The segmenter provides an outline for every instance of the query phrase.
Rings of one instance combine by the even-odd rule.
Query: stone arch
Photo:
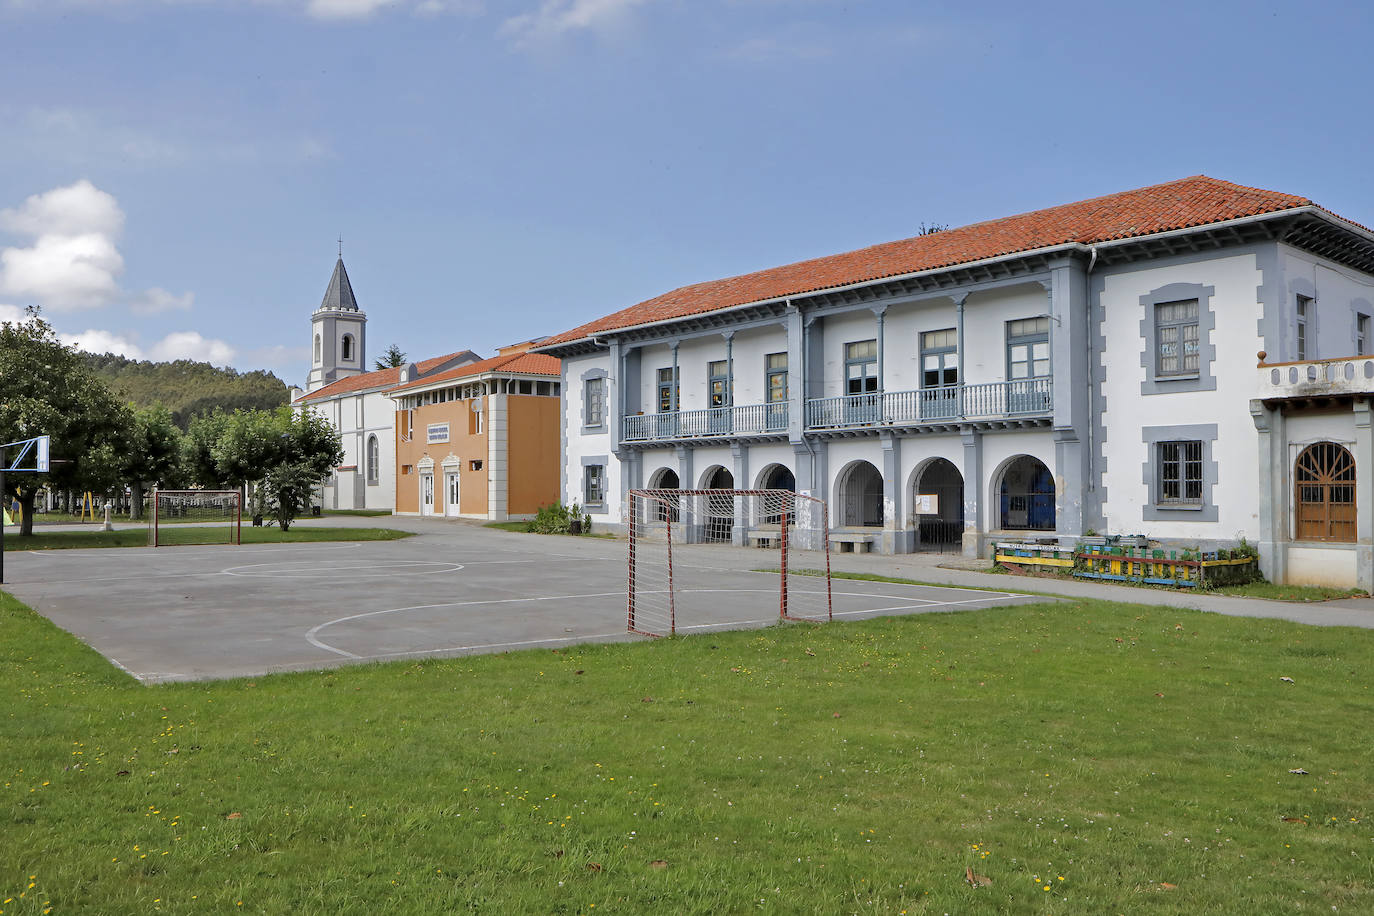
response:
[[[846,465],[836,477],[834,507],[832,514],[832,524],[836,527],[881,527],[884,523],[883,500],[883,479],[881,473],[872,463],[865,460],[855,460]]]
[[[647,521],[669,522],[678,523],[680,515],[679,497],[674,495],[669,502],[652,502],[645,510],[648,516]],[[649,489],[680,489],[679,474],[673,468],[662,467],[655,470],[649,477]]]
[[[756,489],[780,489],[796,491],[796,483],[794,474],[786,465],[779,463],[773,463],[764,467],[756,477]]]
[[[350,334],[346,334],[342,336],[341,353],[341,359],[345,361],[352,361],[354,358],[354,337]]]
[[[1007,459],[997,470],[992,479],[993,504],[997,510],[996,529],[1054,531],[1056,526],[1055,489],[1053,475],[1045,464],[1033,456],[1021,454]]]
[[[912,473],[910,489],[912,511],[911,524],[917,533],[917,545],[922,548],[943,548],[961,544],[964,524],[964,481],[961,471],[951,460],[941,457],[934,457],[921,462]],[[916,509],[921,495],[933,495],[937,503],[935,514],[917,514]]]
[[[700,489],[733,489],[735,486],[732,472],[722,465],[713,465],[705,470],[700,478]]]

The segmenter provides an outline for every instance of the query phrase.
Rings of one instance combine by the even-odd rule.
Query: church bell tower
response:
[[[342,378],[365,373],[365,337],[366,315],[358,306],[340,253],[321,306],[312,314],[312,361],[306,388],[309,393]]]

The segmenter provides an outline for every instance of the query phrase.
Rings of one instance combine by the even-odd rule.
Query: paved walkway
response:
[[[1019,592],[1197,609],[1232,616],[1281,619],[1307,624],[1326,626],[1349,626],[1374,629],[1374,597],[1352,598],[1320,602],[1288,602],[1259,598],[1230,596],[1064,579],[1056,579],[981,572],[956,567],[970,563],[957,555],[923,554],[888,556],[864,554],[832,554],[832,569],[904,577],[928,583],[1005,590]]]

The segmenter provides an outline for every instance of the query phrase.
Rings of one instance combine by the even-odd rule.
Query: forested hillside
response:
[[[238,409],[269,409],[288,404],[288,387],[271,372],[256,370],[242,373],[230,368],[216,368],[208,363],[185,360],[170,362],[135,361],[110,353],[99,355],[82,353],[91,369],[111,386],[119,397],[139,407],[161,404],[169,409],[177,426],[184,431],[193,417],[219,408],[229,412]]]

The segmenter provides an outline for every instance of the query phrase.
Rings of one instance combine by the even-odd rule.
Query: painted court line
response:
[[[341,576],[355,578],[393,577],[395,573],[368,573],[367,570],[405,570],[407,575],[431,575],[458,571],[464,568],[463,564],[434,561],[397,561],[392,563],[342,566],[327,566],[316,564],[305,567],[284,567],[280,564],[252,564],[228,568],[221,572],[226,575],[248,578],[337,578]],[[423,569],[418,567],[442,567],[435,569]],[[245,572],[245,570],[262,570],[259,572]]]

